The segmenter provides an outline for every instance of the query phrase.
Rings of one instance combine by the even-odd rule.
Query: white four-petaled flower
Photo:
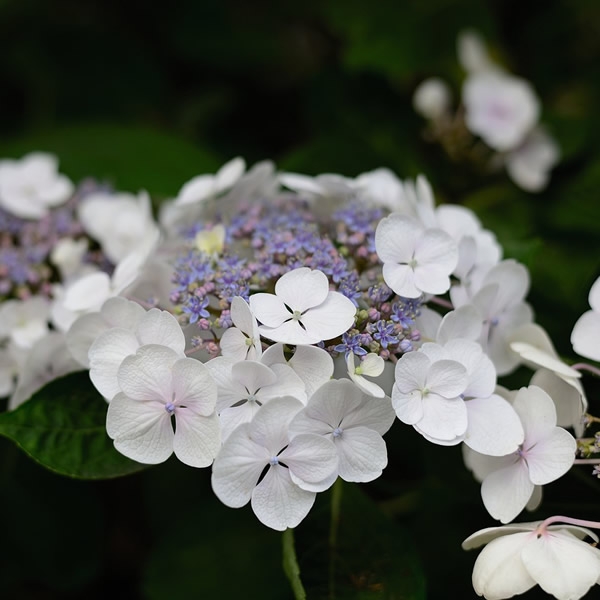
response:
[[[327,277],[322,271],[301,267],[285,273],[275,284],[275,294],[259,293],[250,296],[250,307],[255,316],[262,324],[258,329],[262,336],[273,341],[296,345],[301,344],[314,344],[324,340],[332,339],[344,333],[353,325],[356,309],[352,301],[339,292],[330,291]]]
[[[118,369],[118,381],[121,391],[112,399],[107,415],[107,433],[114,441],[115,448],[127,457],[142,463],[153,464],[164,462],[173,452],[185,464],[195,467],[204,467],[211,464],[219,449],[221,441],[219,423],[215,410],[217,395],[217,387],[205,365],[194,359],[184,358],[168,347],[151,344],[141,347],[136,353],[125,358]],[[174,432],[172,421],[174,418],[176,425]]]

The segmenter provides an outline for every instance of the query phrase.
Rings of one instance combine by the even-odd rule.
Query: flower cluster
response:
[[[178,197],[165,205],[155,223],[147,196],[94,191],[72,210],[81,234],[93,239],[109,268],[75,257],[54,238],[49,251],[68,257],[60,264],[78,266],[53,281],[52,293],[0,303],[0,351],[15,359],[13,348],[22,348],[22,366],[13,367],[0,353],[0,394],[11,395],[11,408],[28,399],[48,378],[82,367],[107,403],[107,433],[120,453],[140,463],[159,464],[173,455],[192,468],[212,467],[212,490],[223,503],[236,509],[249,503],[258,520],[277,531],[296,526],[308,515],[317,495],[341,480],[366,483],[380,476],[388,463],[385,435],[397,420],[412,427],[426,440],[440,446],[463,446],[465,463],[481,483],[482,500],[491,517],[505,524],[541,503],[543,486],[563,476],[574,464],[582,441],[583,429],[587,406],[580,371],[594,367],[563,363],[526,301],[530,278],[525,267],[513,259],[502,259],[501,247],[470,210],[459,206],[437,206],[426,178],[403,182],[385,168],[350,178],[331,174],[314,177],[276,172],[271,163],[261,163],[248,170],[241,159],[234,159],[214,175],[201,175],[184,185]],[[582,540],[596,524],[553,516],[542,523],[514,525],[480,532],[465,541],[466,548],[491,541],[477,560],[473,580],[476,592],[490,598],[506,598],[538,584],[557,598],[580,598],[599,578],[598,551]],[[585,357],[598,358],[598,282],[590,294],[590,308],[573,330],[573,347]],[[513,391],[497,386],[497,379],[523,365],[535,370],[529,385]],[[44,208],[31,224],[44,223],[57,208]],[[586,446],[587,457],[598,451],[594,442]],[[576,525],[555,527],[554,521]],[[14,373],[20,374],[13,394]]]
[[[467,74],[462,87],[462,104],[454,115],[451,111],[451,90],[444,81],[436,77],[425,80],[415,90],[413,101],[415,110],[429,121],[428,137],[442,144],[447,153],[456,160],[468,160],[489,170],[496,170],[504,166],[511,179],[522,189],[532,192],[540,191],[547,186],[550,170],[558,163],[560,151],[556,142],[539,122],[540,102],[530,83],[505,71],[502,67],[491,59],[482,40],[476,32],[468,31],[461,34],[458,41],[458,55],[461,65]],[[485,145],[474,145],[472,136],[478,136]]]

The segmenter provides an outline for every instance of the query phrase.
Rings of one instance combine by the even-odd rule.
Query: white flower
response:
[[[185,464],[195,467],[204,467],[211,464],[220,447],[220,432],[218,418],[215,412],[217,392],[216,386],[205,366],[195,359],[184,358],[168,347],[156,345],[147,345],[140,348],[135,354],[124,359],[118,370],[118,384],[122,391],[115,396],[109,406],[107,417],[107,433],[114,441],[115,448],[127,457],[142,463],[153,464],[164,462],[173,452]],[[175,422],[175,432],[172,423],[173,418]]]
[[[85,267],[83,262],[83,258],[88,249],[88,243],[86,239],[76,240],[72,238],[61,238],[56,244],[52,250],[50,256],[50,262],[59,269],[62,281],[66,281],[78,275]]]
[[[448,112],[451,100],[451,94],[448,84],[439,78],[428,78],[419,84],[413,95],[413,106],[416,112],[427,119],[434,120],[438,119]]]
[[[95,239],[99,242],[104,253],[112,263],[117,263],[149,239],[155,239],[158,229],[153,219],[149,194],[141,190],[137,196],[127,193],[112,194],[100,192],[94,193],[86,197],[78,207],[78,216],[85,230]]]
[[[346,361],[349,377],[362,391],[372,396],[379,398],[383,398],[385,394],[384,390],[374,382],[368,380],[363,376],[378,377],[383,373],[385,365],[385,361],[378,355],[374,353],[369,353],[360,361],[357,367],[355,363],[355,356],[353,352],[349,352],[346,357]]]
[[[398,417],[403,422],[414,426],[421,433],[427,435],[429,439],[448,441],[455,441],[466,432],[468,420],[465,403],[460,396],[466,388],[468,383],[467,370],[459,362],[445,359],[432,361],[423,350],[402,355],[396,366],[394,386],[392,392],[392,403]]]
[[[275,294],[260,293],[250,296],[250,307],[255,316],[262,324],[259,328],[260,335],[274,341],[295,345],[302,344],[315,344],[322,340],[330,340],[344,333],[353,325],[356,312],[356,308],[350,300],[339,292],[329,291],[329,284],[326,275],[320,271],[302,267],[285,273],[275,284]]]
[[[138,319],[136,326],[130,329],[122,327],[114,327],[105,331],[94,341],[89,350],[90,379],[100,393],[109,401],[117,394],[122,391],[119,385],[118,376],[119,367],[127,356],[135,354],[140,347],[148,344],[165,346],[174,352],[181,358],[185,358],[185,337],[177,320],[168,312],[153,308]],[[121,321],[120,317],[124,316],[122,306],[117,312],[117,321]],[[138,317],[134,308],[132,321]]]
[[[236,427],[242,423],[249,422],[262,406],[276,397],[287,396],[293,397],[300,400],[303,404],[307,401],[304,383],[292,369],[285,364],[274,364],[269,367],[259,362],[249,360],[238,362],[233,361],[224,357],[218,357],[205,364],[218,386],[217,412],[219,413],[223,440],[227,438]]]
[[[584,418],[588,404],[583,387],[579,380],[572,380],[568,382],[549,369],[540,368],[536,371],[528,384],[537,386],[544,390],[552,399],[555,404],[557,415],[557,425],[561,427],[569,427],[573,429],[577,437],[582,437],[585,429]]]
[[[512,371],[520,362],[519,356],[510,349],[510,335],[518,327],[533,320],[532,310],[524,300],[529,288],[529,273],[525,267],[513,260],[505,260],[490,269],[483,278],[478,289],[470,290],[475,293],[470,300],[461,293],[455,293],[455,288],[451,290],[450,294],[455,306],[471,303],[477,308],[483,319],[483,327],[479,342],[492,361],[499,375],[505,375]]]
[[[449,235],[440,229],[424,228],[416,219],[394,213],[379,222],[376,230],[375,241],[377,254],[383,263],[383,276],[386,283],[397,295],[409,298],[419,297],[422,293],[443,294],[450,288],[449,276],[457,265],[458,253],[456,245]]]
[[[248,304],[242,297],[237,296],[232,298],[231,305],[231,318],[234,326],[226,330],[221,337],[220,344],[222,355],[235,361],[252,360],[258,360],[262,354],[262,347],[257,322]]]
[[[465,119],[467,127],[472,133],[481,136],[487,145],[496,150],[503,151],[513,150],[522,143],[538,121],[540,108],[538,99],[530,84],[522,79],[498,72],[479,72],[468,76],[463,87],[463,100],[465,107]]]
[[[550,397],[542,389],[532,386],[519,391],[512,405],[521,420],[525,434],[523,442],[517,452],[501,457],[490,457],[468,451],[468,465],[474,472],[477,478],[483,481],[481,492],[484,505],[492,517],[506,524],[515,518],[528,504],[534,495],[535,487],[547,484],[561,477],[570,469],[575,458],[576,443],[573,437],[565,430],[556,426],[556,410]]]
[[[524,593],[537,584],[547,593],[560,600],[576,600],[584,596],[600,577],[600,550],[582,540],[588,536],[598,541],[597,535],[587,529],[570,525],[551,525],[545,528],[541,522],[535,522],[483,529],[473,534],[463,542],[462,546],[466,551],[487,544],[476,559],[472,579],[475,592],[489,600],[500,600]]]
[[[8,408],[12,410],[27,400],[36,392],[49,382],[57,378],[80,369],[80,365],[72,359],[66,347],[64,334],[56,331],[50,331],[43,338],[39,339],[29,352],[25,356],[24,363],[20,368],[16,387],[9,401]]]
[[[63,203],[72,195],[74,187],[71,181],[65,176],[58,173],[58,160],[51,154],[37,152],[28,154],[19,160],[6,160],[0,161],[0,207],[18,217],[26,219],[38,219],[44,217],[50,209]]]
[[[600,278],[598,278],[591,287],[588,298],[590,306],[592,310],[586,312],[579,318],[574,327],[571,336],[571,342],[576,353],[582,356],[596,361],[600,361]]]
[[[558,163],[560,156],[560,149],[555,140],[542,128],[538,127],[530,133],[520,146],[508,153],[505,159],[507,172],[513,181],[524,190],[532,192],[538,192],[545,188],[548,182],[550,170]]]
[[[315,346],[297,346],[294,351],[293,356],[287,361],[284,352],[284,345],[279,342],[266,349],[261,358],[261,362],[269,367],[275,364],[283,364],[292,368],[305,385],[307,398],[310,398],[312,395],[322,384],[331,379],[334,372],[334,363],[330,354],[326,351]]]
[[[475,30],[465,30],[459,34],[457,41],[457,51],[459,61],[464,70],[470,73],[500,71],[500,68],[490,58],[482,38]]]
[[[295,415],[304,405],[293,397],[276,398],[263,407],[255,416],[252,422],[240,425],[225,442],[214,463],[212,473],[212,489],[224,505],[237,509],[250,502],[255,515],[263,524],[280,531],[297,526],[307,515],[314,502],[317,492],[326,490],[334,481],[338,466],[337,452],[332,442],[321,436],[313,434],[302,434],[292,437],[288,433],[288,425]],[[266,467],[266,473],[261,477]]]
[[[15,380],[19,371],[19,366],[17,361],[13,355],[10,348],[0,348],[0,398],[4,398],[10,395],[14,389],[15,385]]]
[[[48,333],[48,321],[50,310],[48,301],[40,296],[34,296],[24,300],[8,300],[0,304],[0,339],[7,336],[19,349],[30,349],[43,337]]]
[[[177,207],[200,203],[225,191],[233,186],[243,174],[246,168],[245,162],[241,157],[236,157],[222,166],[215,175],[204,174],[195,177],[189,181],[182,187],[177,196],[174,205]]]
[[[279,180],[284,186],[296,192],[301,193],[311,199],[318,197],[329,199],[346,199],[354,195],[355,187],[354,181],[341,175],[328,173],[312,177],[306,175],[295,173],[279,173]]]
[[[582,395],[583,391],[580,381],[581,373],[565,364],[559,357],[548,335],[542,327],[533,323],[527,323],[513,331],[508,337],[511,350],[519,355],[527,366],[534,368],[544,368],[554,373],[564,381],[576,389]]]
[[[66,337],[67,346],[74,359],[87,369],[90,365],[88,354],[91,346],[100,335],[111,328],[121,328],[133,331],[147,312],[137,303],[118,296],[106,300],[99,311],[85,314],[79,317],[71,326],[67,332]]]
[[[54,300],[51,311],[53,325],[63,331],[67,331],[77,318],[85,313],[97,312],[108,298],[120,295],[133,285],[138,280],[158,241],[158,231],[155,236],[147,239],[118,263],[112,275],[98,271],[86,274],[68,284],[64,289],[59,286],[55,288]]]
[[[339,461],[339,475],[343,480],[357,482],[367,482],[379,477],[387,464],[387,452],[385,443],[382,437],[390,428],[395,417],[389,398],[377,399],[364,393],[349,380],[333,380],[324,384],[313,395],[304,409],[297,414],[290,424],[289,431],[292,436],[307,433],[314,433],[325,437],[333,442],[338,453]]]

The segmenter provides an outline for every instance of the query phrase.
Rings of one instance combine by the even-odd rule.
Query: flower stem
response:
[[[342,495],[343,488],[342,487],[343,483],[342,479],[338,477],[331,490],[331,515],[329,537],[329,550],[330,554],[329,561],[329,596],[330,600],[335,600],[335,565],[337,556],[337,540],[340,516]]]
[[[584,370],[588,371],[593,374],[600,377],[600,369],[592,365],[585,363],[577,363],[570,366],[574,369],[580,371]]]
[[[300,577],[300,570],[297,559],[294,538],[294,530],[288,527],[283,533],[282,538],[283,560],[283,569],[290,583],[294,596],[294,600],[306,600],[306,593]]]
[[[575,459],[574,464],[575,465],[591,465],[600,464],[600,458],[589,458],[587,459]]]
[[[438,297],[436,296],[432,296],[429,300],[429,302],[431,302],[440,306],[453,310],[454,308],[453,304],[449,301],[443,298]]]
[[[600,522],[591,521],[573,518],[565,516],[552,516],[543,521],[538,528],[538,531],[543,531],[550,525],[557,522],[565,523],[574,525],[596,529],[600,529]]]

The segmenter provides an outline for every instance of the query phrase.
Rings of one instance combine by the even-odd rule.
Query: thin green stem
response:
[[[294,529],[288,528],[283,532],[282,539],[283,561],[283,569],[290,583],[294,596],[294,600],[306,600],[306,593],[300,577],[300,570],[297,559],[294,537]]]
[[[339,523],[340,518],[343,483],[342,479],[338,477],[331,490],[331,513],[329,539],[329,596],[330,600],[335,600],[335,570],[337,554],[337,543]]]

